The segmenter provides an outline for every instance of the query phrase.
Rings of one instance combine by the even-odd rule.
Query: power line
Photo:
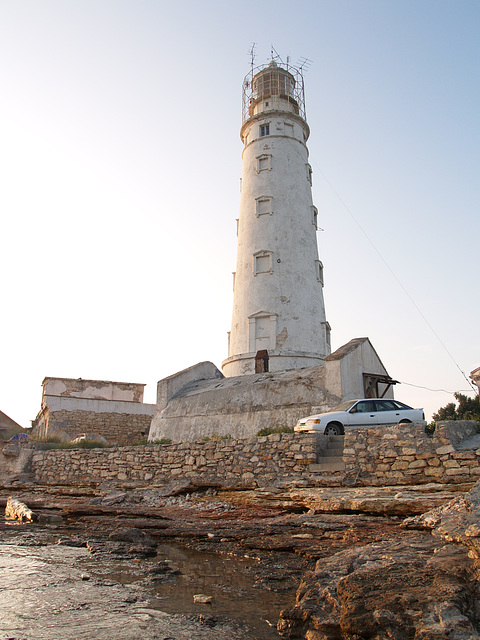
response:
[[[464,378],[469,386],[476,392],[475,388],[466,375],[462,370],[440,337],[421,310],[415,301],[395,273],[386,260],[374,244],[368,235],[340,195],[318,165],[314,163],[315,167],[319,170],[324,179],[362,233],[399,285],[437,339],[443,348]]]
[[[454,395],[456,393],[465,393],[470,392],[473,390],[472,389],[452,391],[450,391],[443,389],[432,389],[428,387],[419,385],[416,385],[411,383],[407,383],[403,381],[398,381],[401,382],[399,383],[404,385],[413,387],[427,390],[433,392],[441,392],[446,393],[450,395]]]

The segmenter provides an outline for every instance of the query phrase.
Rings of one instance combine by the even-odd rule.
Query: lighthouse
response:
[[[303,76],[301,69],[278,63],[273,60],[268,64],[254,69],[244,78],[241,138],[243,143],[240,211],[237,226],[238,243],[231,330],[229,334],[228,358],[222,363],[223,374],[228,377],[286,370],[320,365],[330,353],[330,328],[326,318],[323,294],[324,279],[322,262],[319,257],[317,243],[318,213],[312,198],[312,172],[307,145],[310,130],[306,120]]]
[[[302,70],[272,60],[268,64],[251,70],[244,81],[241,138],[244,145],[240,210],[237,228],[238,244],[232,319],[227,360],[222,363],[223,374],[212,362],[201,362],[159,381],[157,387],[157,405],[148,436],[151,441],[169,437],[177,442],[216,436],[243,438],[258,435],[261,429],[292,426],[303,416],[328,411],[345,400],[367,397],[393,398],[392,385],[396,383],[389,375],[367,337],[354,338],[331,354],[329,325],[326,319],[323,295],[323,265],[319,257],[317,243],[317,210],[312,201],[312,172],[308,159],[309,128],[306,119]]]

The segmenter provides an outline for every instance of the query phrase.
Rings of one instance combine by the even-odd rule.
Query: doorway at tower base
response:
[[[210,362],[203,362],[159,381],[157,387],[157,404],[149,434],[150,441],[168,438],[175,442],[197,440],[213,436],[239,438],[248,438],[256,435],[260,429],[289,426],[293,427],[299,418],[315,413],[328,411],[345,400],[364,397],[374,389],[376,394],[392,399],[393,393],[391,385],[395,383],[389,376],[368,338],[358,338],[352,340],[329,356],[319,365],[269,373],[261,373],[227,378]]]

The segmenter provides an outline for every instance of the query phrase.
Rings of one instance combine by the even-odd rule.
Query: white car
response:
[[[328,435],[343,435],[346,428],[355,428],[367,426],[388,425],[404,423],[421,423],[426,425],[423,409],[414,409],[404,403],[391,399],[358,399],[344,402],[330,412],[310,416],[300,419],[294,428],[294,432],[318,432]]]

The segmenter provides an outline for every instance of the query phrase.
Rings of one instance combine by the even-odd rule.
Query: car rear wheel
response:
[[[327,435],[337,436],[343,434],[343,428],[341,424],[337,422],[332,422],[327,425],[324,431],[324,434]]]
[[[411,420],[407,419],[403,419],[399,421],[399,424],[411,424]]]

